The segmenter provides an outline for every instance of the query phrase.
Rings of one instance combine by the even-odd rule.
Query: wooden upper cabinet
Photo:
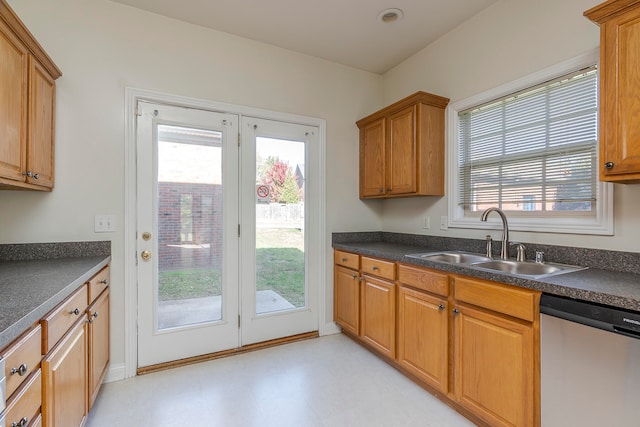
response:
[[[29,106],[27,162],[27,170],[32,171],[31,176],[27,175],[27,183],[53,188],[54,156],[54,116],[55,82],[42,66],[31,56],[30,67],[29,90]]]
[[[585,17],[600,25],[600,88],[599,111],[600,177],[601,181],[626,182],[640,182],[640,113],[640,0],[610,0],[584,12]]]
[[[61,76],[61,72],[4,0],[0,0],[0,86],[2,90],[0,94],[0,189],[25,189],[50,191],[53,185],[55,80]]]
[[[358,121],[357,125],[360,130],[360,198],[385,198],[433,195],[440,196],[444,195],[444,111],[449,99],[423,92],[418,92]]]
[[[377,197],[385,194],[385,118],[380,119],[367,123],[360,128],[360,198]]]

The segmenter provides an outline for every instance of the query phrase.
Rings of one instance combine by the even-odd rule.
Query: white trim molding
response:
[[[463,111],[472,107],[510,94],[518,91],[553,79],[573,71],[599,63],[599,50],[595,49],[584,54],[487,91],[462,100],[455,101],[448,106],[446,113],[448,176],[449,227],[453,228],[476,229],[487,229],[487,223],[480,222],[479,217],[465,217],[463,207],[458,205],[458,138],[457,134],[458,122],[458,112]],[[582,218],[578,217],[566,217],[542,218],[522,217],[515,215],[509,218],[510,230],[521,231],[599,235],[613,235],[614,229],[613,200],[614,186],[610,183],[598,182],[598,204],[596,215]],[[488,222],[498,224],[498,218],[489,217]]]

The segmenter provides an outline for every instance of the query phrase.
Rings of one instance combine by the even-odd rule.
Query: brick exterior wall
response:
[[[222,185],[164,182],[158,182],[158,201],[159,205],[158,224],[158,231],[159,271],[207,268],[221,268],[222,254]],[[187,228],[188,236],[182,237],[185,232],[183,225],[183,215],[191,210],[191,226]]]

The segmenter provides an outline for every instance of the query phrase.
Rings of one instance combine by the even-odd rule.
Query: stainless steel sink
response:
[[[480,254],[461,251],[439,251],[433,252],[411,254],[405,255],[408,257],[451,264],[463,265],[474,268],[486,271],[498,272],[510,275],[534,279],[552,276],[586,269],[587,267],[576,266],[556,263],[545,263],[525,262],[513,260],[493,259]]]
[[[473,263],[471,267],[488,270],[503,272],[512,275],[533,278],[538,278],[545,277],[572,272],[586,269],[586,267],[575,266],[562,264],[552,263],[521,262],[513,260],[504,260],[494,260],[483,262]]]
[[[438,251],[440,252],[419,253],[406,255],[409,257],[423,259],[425,260],[442,262],[456,264],[468,264],[491,261],[491,258],[478,254],[460,251]]]

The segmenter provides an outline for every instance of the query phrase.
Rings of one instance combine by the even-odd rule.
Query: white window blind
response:
[[[592,66],[516,93],[458,112],[458,203],[467,211],[479,211],[491,206],[497,206],[506,211],[544,212],[582,214],[595,214],[597,193],[597,69]]]

